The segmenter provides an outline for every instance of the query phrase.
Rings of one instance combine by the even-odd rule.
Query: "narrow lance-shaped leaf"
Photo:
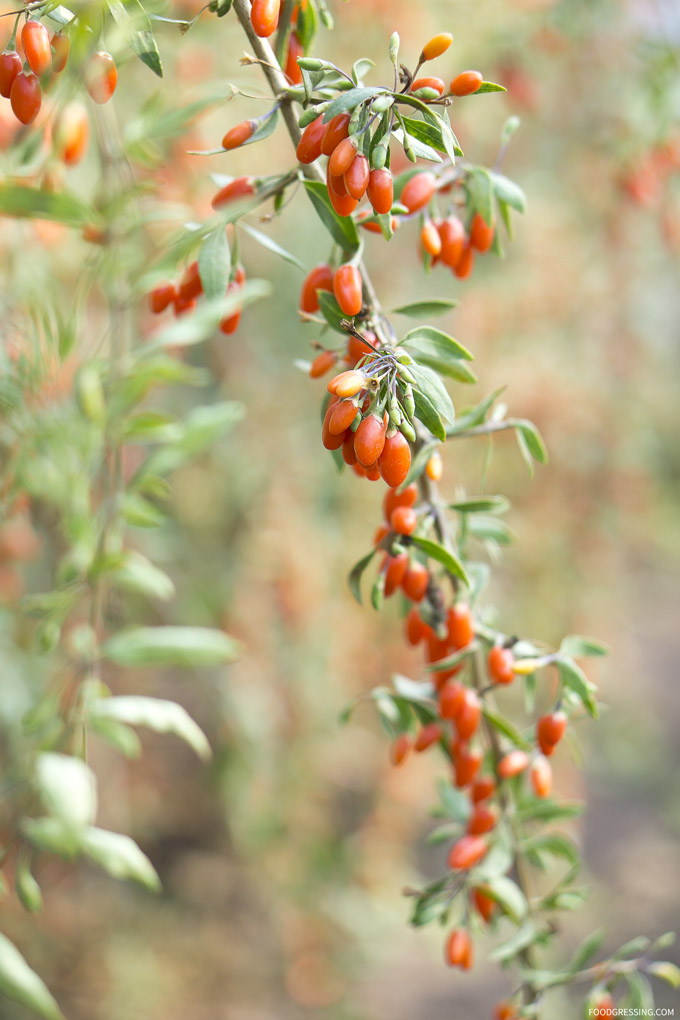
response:
[[[103,646],[103,655],[120,666],[138,666],[162,664],[188,666],[210,666],[232,661],[238,656],[240,649],[238,642],[220,630],[202,627],[180,627],[163,626],[159,627],[135,627],[124,630],[112,636]]]
[[[101,699],[93,703],[90,708],[91,716],[98,719],[113,720],[124,723],[146,727],[160,733],[171,733],[183,740],[203,759],[209,758],[211,754],[210,746],[203,732],[182,706],[172,701],[142,696],[117,696]]]
[[[65,1020],[63,1015],[56,1001],[42,980],[30,967],[22,955],[10,940],[0,933],[0,992],[9,999],[31,1010],[46,1020]]]

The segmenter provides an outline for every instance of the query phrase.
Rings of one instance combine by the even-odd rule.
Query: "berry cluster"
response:
[[[186,268],[179,282],[164,282],[156,286],[149,295],[150,310],[155,314],[160,314],[172,305],[175,317],[195,311],[198,298],[203,294],[203,290],[198,261],[194,260]],[[227,294],[236,293],[242,289],[246,279],[245,271],[241,265],[237,265],[232,268],[227,289]],[[225,334],[235,333],[240,321],[242,310],[238,310],[222,318],[219,324],[219,330]]]

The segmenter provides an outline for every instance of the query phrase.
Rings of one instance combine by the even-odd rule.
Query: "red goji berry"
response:
[[[306,165],[315,161],[322,154],[321,143],[326,130],[326,126],[323,122],[323,118],[321,115],[307,125],[302,134],[296,149],[296,155],[299,162]]]
[[[462,97],[475,93],[479,88],[483,81],[483,76],[479,71],[469,70],[461,73],[454,78],[450,86],[450,91],[453,96]]]
[[[40,111],[42,99],[42,92],[39,80],[32,72],[20,72],[13,80],[10,95],[10,101],[13,112],[20,122],[27,125],[33,122]]]
[[[349,317],[355,317],[361,310],[363,300],[361,275],[357,267],[351,264],[346,264],[339,267],[335,272],[333,279],[333,291],[336,299],[343,313]]]
[[[115,90],[117,83],[117,69],[114,59],[108,52],[98,51],[91,56],[85,68],[84,75],[85,84],[88,92],[95,103],[102,105],[110,100]]]
[[[300,298],[300,308],[303,312],[311,314],[319,309],[318,290],[333,291],[333,270],[329,265],[324,263],[314,267],[306,277],[302,287]]]
[[[253,0],[251,10],[251,23],[255,32],[259,37],[264,38],[271,36],[276,29],[278,25],[280,6],[279,0]]]
[[[21,41],[26,59],[32,71],[39,77],[46,73],[52,66],[52,54],[49,33],[41,22],[34,20],[29,20],[24,24],[21,34]]]
[[[367,191],[369,201],[373,209],[376,214],[385,214],[390,212],[393,202],[393,180],[391,172],[387,169],[382,168],[370,170]]]
[[[6,98],[10,97],[12,85],[16,77],[22,70],[22,61],[20,55],[15,51],[6,51],[0,54],[0,95]]]

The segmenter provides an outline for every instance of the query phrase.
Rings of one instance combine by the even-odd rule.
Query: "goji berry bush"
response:
[[[375,483],[374,538],[349,567],[348,595],[378,611],[398,601],[405,648],[422,650],[421,668],[383,674],[344,709],[342,740],[352,747],[356,715],[372,705],[386,734],[390,766],[404,776],[421,754],[437,760],[433,813],[438,822],[427,840],[442,851],[437,875],[406,891],[412,926],[438,929],[444,965],[466,973],[483,960],[504,970],[504,998],[486,997],[478,1008],[497,1018],[551,1017],[566,988],[585,1016],[654,1008],[655,988],[680,985],[680,970],[665,957],[674,936],[653,930],[604,952],[604,930],[563,941],[587,895],[571,825],[583,807],[553,779],[553,755],[598,724],[600,702],[588,663],[608,652],[601,641],[573,632],[552,643],[525,630],[510,591],[494,606],[488,594],[500,549],[511,540],[507,497],[487,489],[488,460],[494,439],[514,436],[519,458],[507,449],[508,472],[541,470],[549,458],[541,433],[512,393],[496,389],[471,402],[464,391],[487,375],[472,334],[453,337],[446,327],[470,280],[504,274],[527,204],[526,187],[505,169],[522,129],[516,112],[500,119],[492,158],[478,162],[476,132],[501,94],[516,85],[520,108],[532,105],[531,83],[510,53],[488,74],[465,65],[448,30],[420,39],[381,12],[380,47],[367,53],[360,37],[331,60],[345,10],[314,0],[216,0],[189,13],[180,5],[117,1],[66,7],[40,0],[3,13],[12,25],[0,63],[7,173],[0,186],[0,208],[7,222],[41,224],[46,244],[72,231],[82,252],[74,290],[58,287],[59,259],[44,278],[12,268],[20,284],[3,323],[2,366],[0,584],[8,622],[6,661],[21,690],[3,745],[2,865],[5,878],[25,912],[39,913],[53,876],[67,877],[80,860],[157,893],[162,887],[153,852],[101,799],[91,746],[133,759],[142,751],[137,728],[176,736],[207,763],[212,745],[190,713],[173,698],[143,693],[142,673],[213,675],[249,651],[222,625],[219,608],[175,583],[171,545],[173,479],[184,477],[186,518],[201,521],[203,494],[192,466],[208,456],[238,462],[234,430],[248,413],[237,386],[223,400],[219,344],[242,343],[254,303],[293,304],[300,311],[297,337],[279,336],[284,352],[272,397],[274,429],[296,417],[285,381],[302,369],[320,413],[318,453],[333,462],[342,486]],[[667,88],[666,52],[646,56],[645,77],[650,101],[644,150],[621,155],[617,200],[653,207],[673,185],[680,161]],[[163,69],[162,33],[178,34],[180,55],[195,30],[226,38],[236,48],[249,84],[207,93],[201,67],[189,102],[174,94]],[[8,1000],[49,1019],[63,1017],[57,998],[8,936],[0,935],[0,989]],[[452,478],[456,450],[483,445],[488,452],[476,491]],[[284,246],[270,225],[296,218],[304,204],[315,243]],[[261,268],[271,255],[300,270],[300,295],[273,287]],[[206,150],[193,145],[196,119],[217,110],[226,125],[221,142]],[[162,87],[135,86],[136,117],[127,125],[117,112],[118,91],[127,74]],[[211,179],[209,204],[188,184],[192,157]],[[229,172],[232,158],[247,169],[253,144],[268,171]],[[384,270],[399,242],[399,288]],[[164,164],[172,148],[179,153],[176,180]],[[327,254],[314,265],[307,255],[321,246]],[[95,153],[96,170],[77,175]],[[195,569],[189,548],[182,567]]]

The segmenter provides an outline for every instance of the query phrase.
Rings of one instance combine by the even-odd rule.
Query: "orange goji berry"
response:
[[[226,150],[231,150],[239,147],[251,138],[257,125],[255,121],[251,120],[246,120],[231,128],[224,136],[222,140],[222,147]]]
[[[323,137],[326,130],[326,126],[323,122],[323,118],[321,115],[309,124],[305,128],[297,145],[296,154],[298,161],[303,164],[310,164],[316,160],[322,153],[321,146]]]
[[[494,224],[488,225],[479,212],[476,212],[471,222],[469,235],[471,247],[482,253],[488,252],[493,242],[494,234]]]
[[[420,237],[422,247],[429,255],[436,256],[440,254],[442,247],[442,243],[439,231],[435,225],[431,220],[428,220],[422,225]]]
[[[361,310],[363,300],[362,293],[362,282],[360,273],[356,266],[348,263],[339,267],[335,272],[333,279],[333,293],[343,313],[350,317],[356,316]]]
[[[437,77],[422,77],[413,81],[410,87],[410,92],[415,92],[422,88],[429,88],[433,89],[442,95],[444,91],[445,85],[444,81]]]
[[[430,578],[429,572],[424,565],[416,561],[408,569],[402,583],[402,589],[407,598],[414,602],[421,602],[427,592]]]
[[[514,678],[513,665],[514,667],[514,656],[511,650],[500,646],[495,646],[490,650],[487,661],[487,666],[490,677],[494,683],[508,684],[512,682]]]
[[[34,20],[27,20],[23,27],[21,34],[21,41],[26,59],[31,70],[39,77],[46,73],[52,66],[52,54],[49,33],[41,22]]]
[[[502,779],[507,779],[512,778],[518,775],[526,769],[529,763],[529,757],[526,752],[519,749],[515,749],[504,756],[500,761],[497,768],[498,774]]]
[[[89,123],[86,108],[82,103],[75,101],[66,104],[55,120],[52,136],[55,154],[68,166],[73,166],[80,162],[86,152],[89,139]]]
[[[0,54],[0,95],[6,98],[10,97],[12,85],[18,74],[21,73],[23,64],[20,55],[14,50],[12,51],[6,51]]]
[[[421,63],[435,59],[447,51],[453,40],[453,35],[445,32],[437,34],[428,41],[423,48],[420,58]]]
[[[461,221],[458,217],[452,216],[446,219],[439,225],[438,230],[441,241],[441,259],[447,266],[454,268],[460,260],[463,253],[465,241],[465,231]]]
[[[369,180],[369,163],[365,156],[358,153],[344,174],[344,181],[348,194],[355,199],[360,200],[366,192]]]
[[[337,115],[327,122],[321,144],[321,152],[326,155],[331,155],[342,140],[348,138],[349,132],[350,113],[345,112]]]
[[[472,895],[472,899],[475,907],[480,915],[488,925],[496,909],[497,903],[480,888],[474,888]]]
[[[391,172],[387,169],[382,168],[370,170],[367,191],[369,201],[373,209],[376,214],[385,214],[390,212],[393,202],[393,180]]]
[[[331,154],[328,165],[328,170],[331,176],[336,177],[342,177],[352,164],[357,154],[357,150],[351,139],[347,137],[340,141]]]
[[[455,724],[457,732],[461,739],[469,739],[475,732],[478,728],[481,716],[481,705],[480,700],[476,692],[470,688],[465,688],[463,704],[455,719]]]
[[[21,123],[27,125],[33,122],[40,111],[42,100],[42,92],[39,80],[32,72],[20,72],[14,79],[11,87],[10,100],[13,113]]]
[[[414,743],[414,750],[417,752],[423,752],[440,740],[443,734],[442,727],[437,723],[432,722],[422,727],[417,736]]]
[[[300,298],[300,309],[304,312],[310,314],[319,309],[318,290],[332,291],[333,283],[333,269],[327,264],[323,263],[314,267],[306,277],[302,287]]]
[[[98,51],[91,56],[85,68],[84,75],[85,84],[88,92],[95,103],[102,105],[110,100],[115,90],[117,83],[117,69],[113,57],[107,51]]]
[[[492,796],[496,789],[496,780],[491,776],[488,775],[477,778],[474,783],[472,788],[471,795],[472,802],[476,804]]]
[[[434,451],[428,459],[425,470],[427,476],[431,481],[436,482],[440,481],[443,473],[443,464],[441,456],[438,451]]]
[[[387,423],[387,416],[385,415],[382,420],[376,417],[373,413],[365,417],[359,425],[354,435],[354,446],[358,461],[365,467],[369,468],[376,464],[384,448]]]
[[[462,97],[475,93],[479,88],[483,81],[483,76],[479,71],[469,70],[461,73],[454,78],[450,86],[450,91],[453,96]]]
[[[174,283],[165,283],[159,285],[152,290],[149,296],[149,300],[151,311],[155,314],[160,314],[174,301],[177,295],[177,291]]]
[[[278,25],[280,7],[279,0],[253,0],[251,10],[251,23],[255,32],[259,37],[264,38],[271,36],[276,29]]]
[[[412,483],[399,492],[395,489],[391,489],[385,494],[383,502],[383,509],[385,520],[389,522],[393,511],[399,506],[413,506],[417,500],[418,494],[418,488],[416,483]]]
[[[466,603],[457,603],[448,610],[447,617],[447,629],[449,641],[455,650],[460,650],[471,644],[475,636],[474,618],[469,607]]]
[[[412,214],[426,206],[432,198],[436,189],[436,179],[433,174],[428,171],[424,171],[416,174],[407,181],[401,193],[400,201]]]
[[[467,931],[463,929],[458,929],[451,932],[446,941],[445,948],[445,962],[450,966],[459,966],[463,969],[468,970],[472,967],[473,961],[473,949],[471,940]]]
[[[68,36],[61,32],[56,32],[51,39],[52,61],[52,70],[56,73],[61,73],[65,68],[68,58],[70,50],[70,40]]]
[[[410,752],[411,748],[411,740],[407,734],[400,734],[392,743],[390,750],[390,761],[394,766],[398,766],[402,764]]]
[[[543,754],[547,756],[551,755],[564,734],[567,724],[567,717],[565,713],[561,711],[556,711],[542,716],[538,721],[536,731],[538,744]]]
[[[251,196],[256,192],[251,177],[239,177],[230,182],[218,191],[212,200],[211,204],[213,209],[218,210],[228,203],[237,199]]]
[[[285,73],[292,85],[296,85],[301,84],[303,80],[302,71],[297,61],[298,57],[304,56],[304,48],[299,38],[295,32],[292,32],[289,39],[288,47],[285,66]]]
[[[447,719],[455,719],[458,715],[463,707],[465,699],[465,689],[463,685],[458,682],[444,685],[439,692],[439,713],[442,718]]]
[[[408,442],[401,432],[397,431],[391,436],[386,437],[384,447],[379,459],[379,465],[381,476],[388,486],[395,488],[399,486],[405,481],[411,466],[411,450]]]
[[[356,416],[357,406],[351,399],[343,399],[336,405],[329,421],[329,429],[330,433],[336,435],[340,433],[344,435]]]
[[[343,195],[337,195],[331,188],[329,191],[329,197],[332,205],[335,211],[339,216],[344,217],[350,216],[355,209],[358,203],[356,199],[347,194]]]
[[[199,296],[202,292],[203,288],[199,270],[198,261],[195,260],[187,266],[180,281],[178,288],[179,297],[185,300],[190,300]]]
[[[417,524],[417,516],[415,510],[411,507],[397,507],[393,512],[390,519],[390,523],[393,529],[397,534],[410,535],[414,532]]]
[[[478,836],[466,834],[453,845],[448,856],[448,864],[451,869],[462,870],[468,870],[481,861],[486,854],[488,849],[487,841],[482,836]]]
[[[542,755],[535,759],[531,766],[530,775],[532,786],[537,797],[544,798],[549,797],[552,789],[552,769],[550,764],[546,757]]]
[[[481,752],[477,751],[472,751],[465,745],[461,747],[454,746],[453,753],[455,786],[461,789],[469,785],[474,779],[481,766],[483,756]],[[469,829],[467,830],[475,835],[488,830],[482,829],[478,831]]]
[[[331,351],[322,351],[316,356],[311,365],[309,373],[311,378],[319,378],[332,368],[335,364],[337,360],[337,355]]]
[[[428,637],[431,632],[431,628],[423,620],[417,609],[414,606],[407,615],[405,623],[405,636],[408,643],[413,646],[417,645],[423,640]]]
[[[386,597],[392,595],[401,585],[404,576],[408,567],[408,555],[405,553],[401,553],[396,556],[386,555],[381,568],[385,573],[385,583],[384,592]]]
[[[483,803],[476,806],[470,817],[467,830],[469,834],[480,835],[492,831],[496,824],[497,818],[495,811]]]

